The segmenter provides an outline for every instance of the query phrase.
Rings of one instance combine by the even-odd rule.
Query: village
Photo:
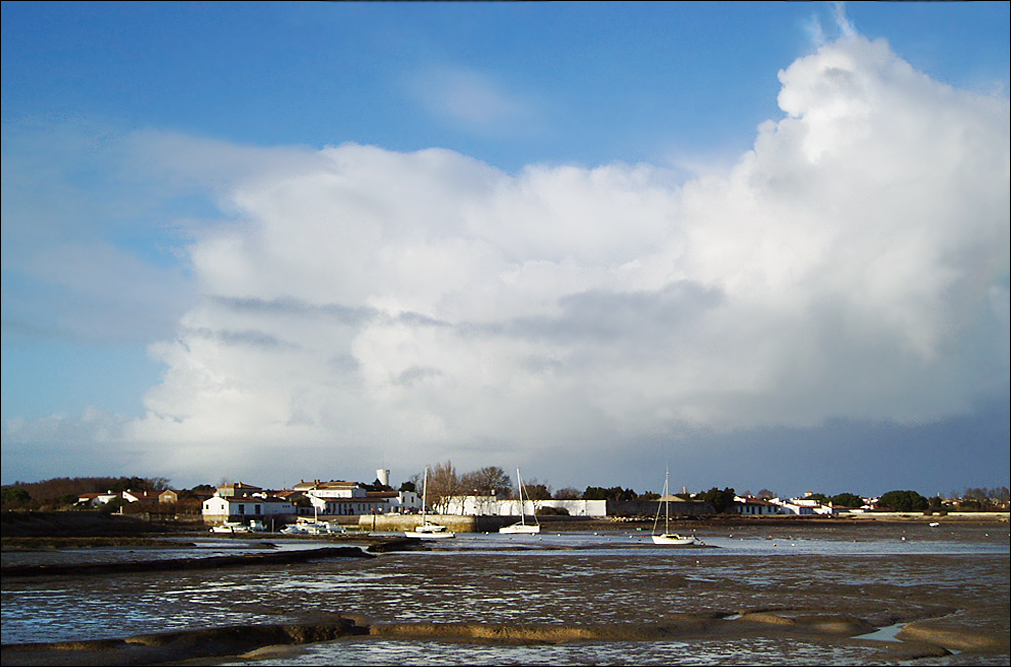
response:
[[[434,492],[424,501],[424,489],[408,481],[396,490],[389,485],[390,470],[376,469],[376,479],[372,484],[339,480],[303,480],[288,489],[267,489],[240,481],[214,487],[204,486],[202,491],[130,491],[80,494],[76,506],[100,508],[112,502],[128,512],[134,503],[150,506],[176,504],[183,495],[199,503],[199,513],[204,525],[214,532],[281,531],[298,534],[300,526],[331,526],[333,531],[344,531],[343,527],[410,526],[425,511],[445,518],[464,517],[473,519],[456,525],[464,531],[475,529],[474,518],[565,517],[616,521],[642,520],[656,514],[663,498],[674,517],[697,518],[719,514],[753,517],[772,516],[856,516],[892,510],[929,510],[929,505],[896,507],[895,494],[911,494],[926,504],[926,500],[914,492],[891,492],[882,497],[892,505],[882,504],[882,498],[864,498],[848,493],[830,498],[810,491],[801,497],[779,498],[764,490],[757,495],[734,493],[732,489],[702,493],[679,492],[662,497],[654,493],[638,495],[629,489],[624,495],[590,487],[582,495],[569,488],[547,498],[542,486],[540,495],[522,497],[511,488],[461,493]],[[408,521],[390,524],[397,516]]]

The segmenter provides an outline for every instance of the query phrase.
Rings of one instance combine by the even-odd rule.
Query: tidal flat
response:
[[[335,557],[204,569],[40,576],[4,576],[2,590],[2,664],[156,664],[198,659],[201,664],[253,665],[296,664],[869,664],[978,665],[1009,664],[1011,553],[1008,524],[851,524],[773,526],[759,524],[699,528],[703,548],[675,549],[652,546],[647,532],[628,527],[606,531],[550,533],[534,536],[471,534],[410,550],[381,553],[371,558]],[[271,536],[255,540],[186,539],[158,546],[4,553],[4,568],[56,562],[105,562],[212,557],[332,547],[330,542],[290,541]]]

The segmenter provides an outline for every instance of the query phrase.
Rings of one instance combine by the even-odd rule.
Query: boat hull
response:
[[[423,539],[427,540],[455,538],[456,534],[443,525],[426,522],[410,531],[405,531],[405,536],[407,537]]]
[[[540,525],[535,525],[513,524],[508,526],[504,526],[499,529],[499,533],[504,534],[540,534]]]
[[[455,538],[456,534],[448,531],[444,532],[429,532],[408,531],[404,532],[406,537],[415,538],[426,540],[431,540]]]
[[[665,534],[663,535],[653,535],[652,538],[654,544],[668,546],[685,546],[695,544],[695,537],[686,537],[675,534]]]

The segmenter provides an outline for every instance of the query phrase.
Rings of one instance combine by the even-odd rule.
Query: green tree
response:
[[[533,500],[547,500],[552,498],[552,489],[550,485],[545,482],[542,482],[536,479],[532,479],[524,482],[524,495],[526,499]]]
[[[864,503],[863,498],[858,495],[848,492],[835,495],[830,498],[833,505],[851,508],[857,508],[862,507]]]
[[[624,489],[619,486],[607,488],[588,486],[586,490],[583,494],[583,499],[590,500],[605,500],[621,502],[635,500],[638,498],[638,494],[632,489]]]
[[[733,506],[734,500],[736,493],[734,489],[729,487],[725,488],[721,491],[717,487],[713,487],[708,491],[702,492],[695,497],[711,504],[717,513],[724,513]]]
[[[566,487],[555,491],[554,498],[560,500],[574,500],[579,499],[580,495],[578,489],[571,487]]]
[[[929,508],[929,501],[914,490],[894,490],[886,493],[881,496],[878,502],[879,506],[883,506],[895,511],[922,511]]]
[[[20,507],[28,503],[31,499],[31,495],[21,487],[17,486],[5,486],[0,489],[0,502],[4,508],[13,507]]]

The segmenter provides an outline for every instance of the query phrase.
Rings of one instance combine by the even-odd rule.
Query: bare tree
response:
[[[459,478],[452,463],[448,460],[444,463],[437,464],[429,469],[427,485],[427,502],[437,513],[446,513],[451,497],[461,495],[462,489]]]
[[[579,490],[572,487],[566,487],[555,492],[554,497],[555,499],[564,500],[575,500],[580,498],[581,494]]]
[[[490,466],[464,474],[460,479],[460,484],[464,493],[472,493],[476,495],[494,495],[502,497],[508,497],[512,490],[511,478],[499,466]]]

